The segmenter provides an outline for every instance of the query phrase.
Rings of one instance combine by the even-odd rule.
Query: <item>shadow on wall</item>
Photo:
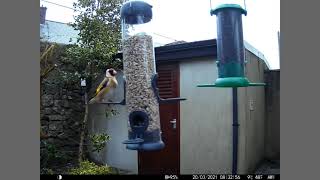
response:
[[[267,87],[266,94],[266,111],[267,115],[266,128],[266,150],[265,148],[266,154],[266,158],[270,160],[280,160],[280,70],[272,70],[266,72],[266,81],[268,82],[269,86]]]

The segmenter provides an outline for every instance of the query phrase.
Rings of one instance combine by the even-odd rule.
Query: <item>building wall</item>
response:
[[[265,135],[265,91],[264,87],[246,87],[244,88],[238,88],[238,99],[239,125],[238,164],[238,173],[252,173],[255,169],[258,164],[263,160],[264,156],[264,151],[265,143],[264,139]],[[246,75],[250,82],[264,82],[264,71],[267,67],[263,61],[258,59],[255,55],[248,51],[246,51],[246,58],[245,58],[248,62],[246,66]]]
[[[63,44],[73,44],[77,42],[79,31],[74,29],[73,27],[65,23],[52,21],[48,20],[45,20],[44,24],[40,24],[40,37],[44,39],[43,40],[54,43]]]
[[[279,160],[280,158],[280,70],[272,70],[274,71],[270,71],[266,72],[266,80],[269,86],[267,87],[266,92],[266,118],[267,116],[266,123],[266,128],[265,126],[266,135],[265,139],[266,143],[265,151],[266,155],[266,158],[272,160]]]
[[[138,174],[138,156],[137,151],[128,150],[122,142],[128,138],[127,123],[128,118],[128,114],[126,106],[120,105],[110,105],[98,104],[94,104],[89,106],[89,126],[88,128],[90,133],[101,133],[106,132],[111,136],[111,140],[107,142],[106,147],[102,152],[98,153],[92,153],[90,154],[93,159],[104,164],[124,170],[129,171],[129,173]],[[117,78],[119,85],[114,95],[114,99],[111,100],[114,102],[118,102],[122,100],[124,96],[123,91],[124,90],[123,83],[123,72],[118,72]],[[109,115],[106,118],[106,110],[110,109],[116,110],[116,115]]]
[[[232,88],[203,88],[195,87],[199,84],[213,83],[217,77],[217,68],[215,62],[211,56],[204,58],[197,58],[186,61],[180,61],[180,96],[188,99],[180,103],[180,174],[187,174],[205,173],[218,174],[227,174],[231,173],[232,165]],[[263,87],[238,88],[239,116],[239,121],[240,125],[239,134],[238,173],[247,173],[252,172],[258,163],[263,159],[265,146],[264,147],[265,119],[265,100]],[[89,128],[90,132],[106,132],[111,135],[111,139],[107,144],[107,148],[100,155],[92,153],[94,158],[114,167],[129,170],[134,173],[138,173],[138,159],[136,151],[127,150],[121,142],[127,138],[127,123],[128,113],[125,106],[117,105],[110,105],[110,107],[117,110],[119,114],[106,119],[105,114],[106,105],[96,105],[90,108],[90,121]],[[265,65],[251,53],[247,51],[247,76],[251,82],[263,82]],[[116,102],[123,99],[122,75],[117,76],[120,86],[116,95]],[[252,107],[250,110],[250,101],[252,101]]]
[[[195,86],[199,84],[213,83],[217,77],[217,68],[213,58],[207,58],[195,59],[188,61],[180,61],[180,96],[188,99],[186,101],[181,102],[180,111],[181,118],[180,153],[181,158],[180,163],[181,173],[231,173],[232,167],[232,88],[200,88]],[[246,173],[253,172],[256,167],[264,157],[265,139],[265,102],[264,87],[249,87],[245,88],[238,88],[239,133],[238,156],[238,173]],[[246,75],[251,82],[264,82],[264,71],[266,67],[265,63],[256,56],[247,50],[246,53],[246,59],[248,63],[246,67]]]
[[[210,173],[231,173],[232,161],[232,90],[227,88],[203,88],[195,87],[199,84],[205,84],[214,82],[217,77],[217,70],[215,62],[213,59],[208,57],[209,58],[196,59],[180,62],[180,96],[188,99],[180,103],[180,115],[181,119],[180,132],[180,170],[181,174]]]

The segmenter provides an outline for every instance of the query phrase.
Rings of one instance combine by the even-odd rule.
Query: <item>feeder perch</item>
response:
[[[123,60],[124,74],[126,78],[126,103],[129,114],[128,121],[128,139],[123,142],[129,150],[152,151],[164,149],[165,145],[162,140],[161,133],[159,107],[159,103],[175,103],[181,100],[186,100],[182,98],[161,99],[156,85],[157,79],[155,57],[152,37],[150,34],[152,18],[152,6],[144,1],[129,1],[124,3],[120,10],[121,18],[122,34]]]
[[[198,85],[198,87],[237,87],[260,86],[264,86],[266,83],[252,83],[245,77],[244,46],[243,40],[242,19],[242,14],[246,15],[247,11],[237,4],[222,4],[213,9],[210,12],[211,15],[217,15],[217,60],[216,62],[218,70],[218,77],[214,84],[206,84]]]

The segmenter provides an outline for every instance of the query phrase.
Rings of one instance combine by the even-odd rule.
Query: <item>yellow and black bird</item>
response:
[[[112,97],[114,92],[118,85],[118,83],[116,79],[116,76],[117,72],[112,68],[106,70],[106,75],[102,82],[101,82],[97,88],[94,96],[89,102],[89,104],[100,103],[104,101],[108,100]]]

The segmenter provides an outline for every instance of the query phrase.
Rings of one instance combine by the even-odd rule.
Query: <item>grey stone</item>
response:
[[[53,107],[52,109],[54,113],[60,113],[60,109],[57,107]]]
[[[54,106],[59,106],[57,107],[62,106],[62,100],[54,100]]]
[[[45,125],[41,125],[41,129],[43,132],[47,132],[49,128],[49,127]]]
[[[76,122],[72,125],[76,127],[80,126],[80,123],[79,122]]]
[[[42,120],[41,123],[40,121],[41,126],[48,127],[49,125],[49,121]]]
[[[59,93],[55,93],[54,95],[54,99],[60,99],[61,97]]]
[[[72,95],[72,91],[67,91],[67,95],[70,96]]]
[[[73,111],[69,110],[65,112],[65,116],[69,117],[72,116],[72,112]]]
[[[52,113],[52,108],[45,108],[43,112],[44,114],[48,115]]]
[[[51,137],[52,140],[52,136],[53,137],[57,136],[57,132],[56,131],[52,131],[50,129],[47,133],[48,136]],[[48,140],[48,142],[49,142],[49,141]]]
[[[79,100],[82,100],[82,96],[78,93],[74,93],[76,94],[73,94],[73,97]]]
[[[50,115],[48,116],[50,121],[62,121],[66,119],[64,116],[58,115]]]
[[[65,111],[66,113],[65,109],[61,109],[60,113],[59,111],[60,115],[65,115]]]
[[[68,136],[69,135],[64,132],[63,132],[59,134],[58,133],[57,137],[63,139],[67,138]]]
[[[64,101],[63,103],[63,107],[67,108],[71,107],[70,106],[68,101]]]
[[[46,115],[44,115],[41,117],[41,121],[49,121],[50,120],[48,116]]]
[[[71,105],[72,109],[76,110],[74,111],[80,112],[84,111],[84,107],[82,103],[74,103],[74,101]]]
[[[42,104],[44,107],[48,107],[53,105],[53,96],[51,95],[44,95],[42,98]]]
[[[48,131],[48,136],[51,137],[47,139],[47,143],[49,143],[50,144],[55,142],[55,139],[53,138],[52,137],[51,131]]]
[[[51,122],[49,125],[49,131],[55,131],[60,133],[63,132],[63,124],[60,122],[56,122],[58,121],[54,122]]]
[[[44,116],[45,116],[43,112],[40,112],[40,119],[42,120]]]
[[[72,96],[69,95],[68,98],[70,100],[74,99],[72,97]]]
[[[49,86],[50,87],[46,88],[45,93],[47,94],[51,94],[51,95],[55,94],[55,89],[53,89],[53,88]]]

